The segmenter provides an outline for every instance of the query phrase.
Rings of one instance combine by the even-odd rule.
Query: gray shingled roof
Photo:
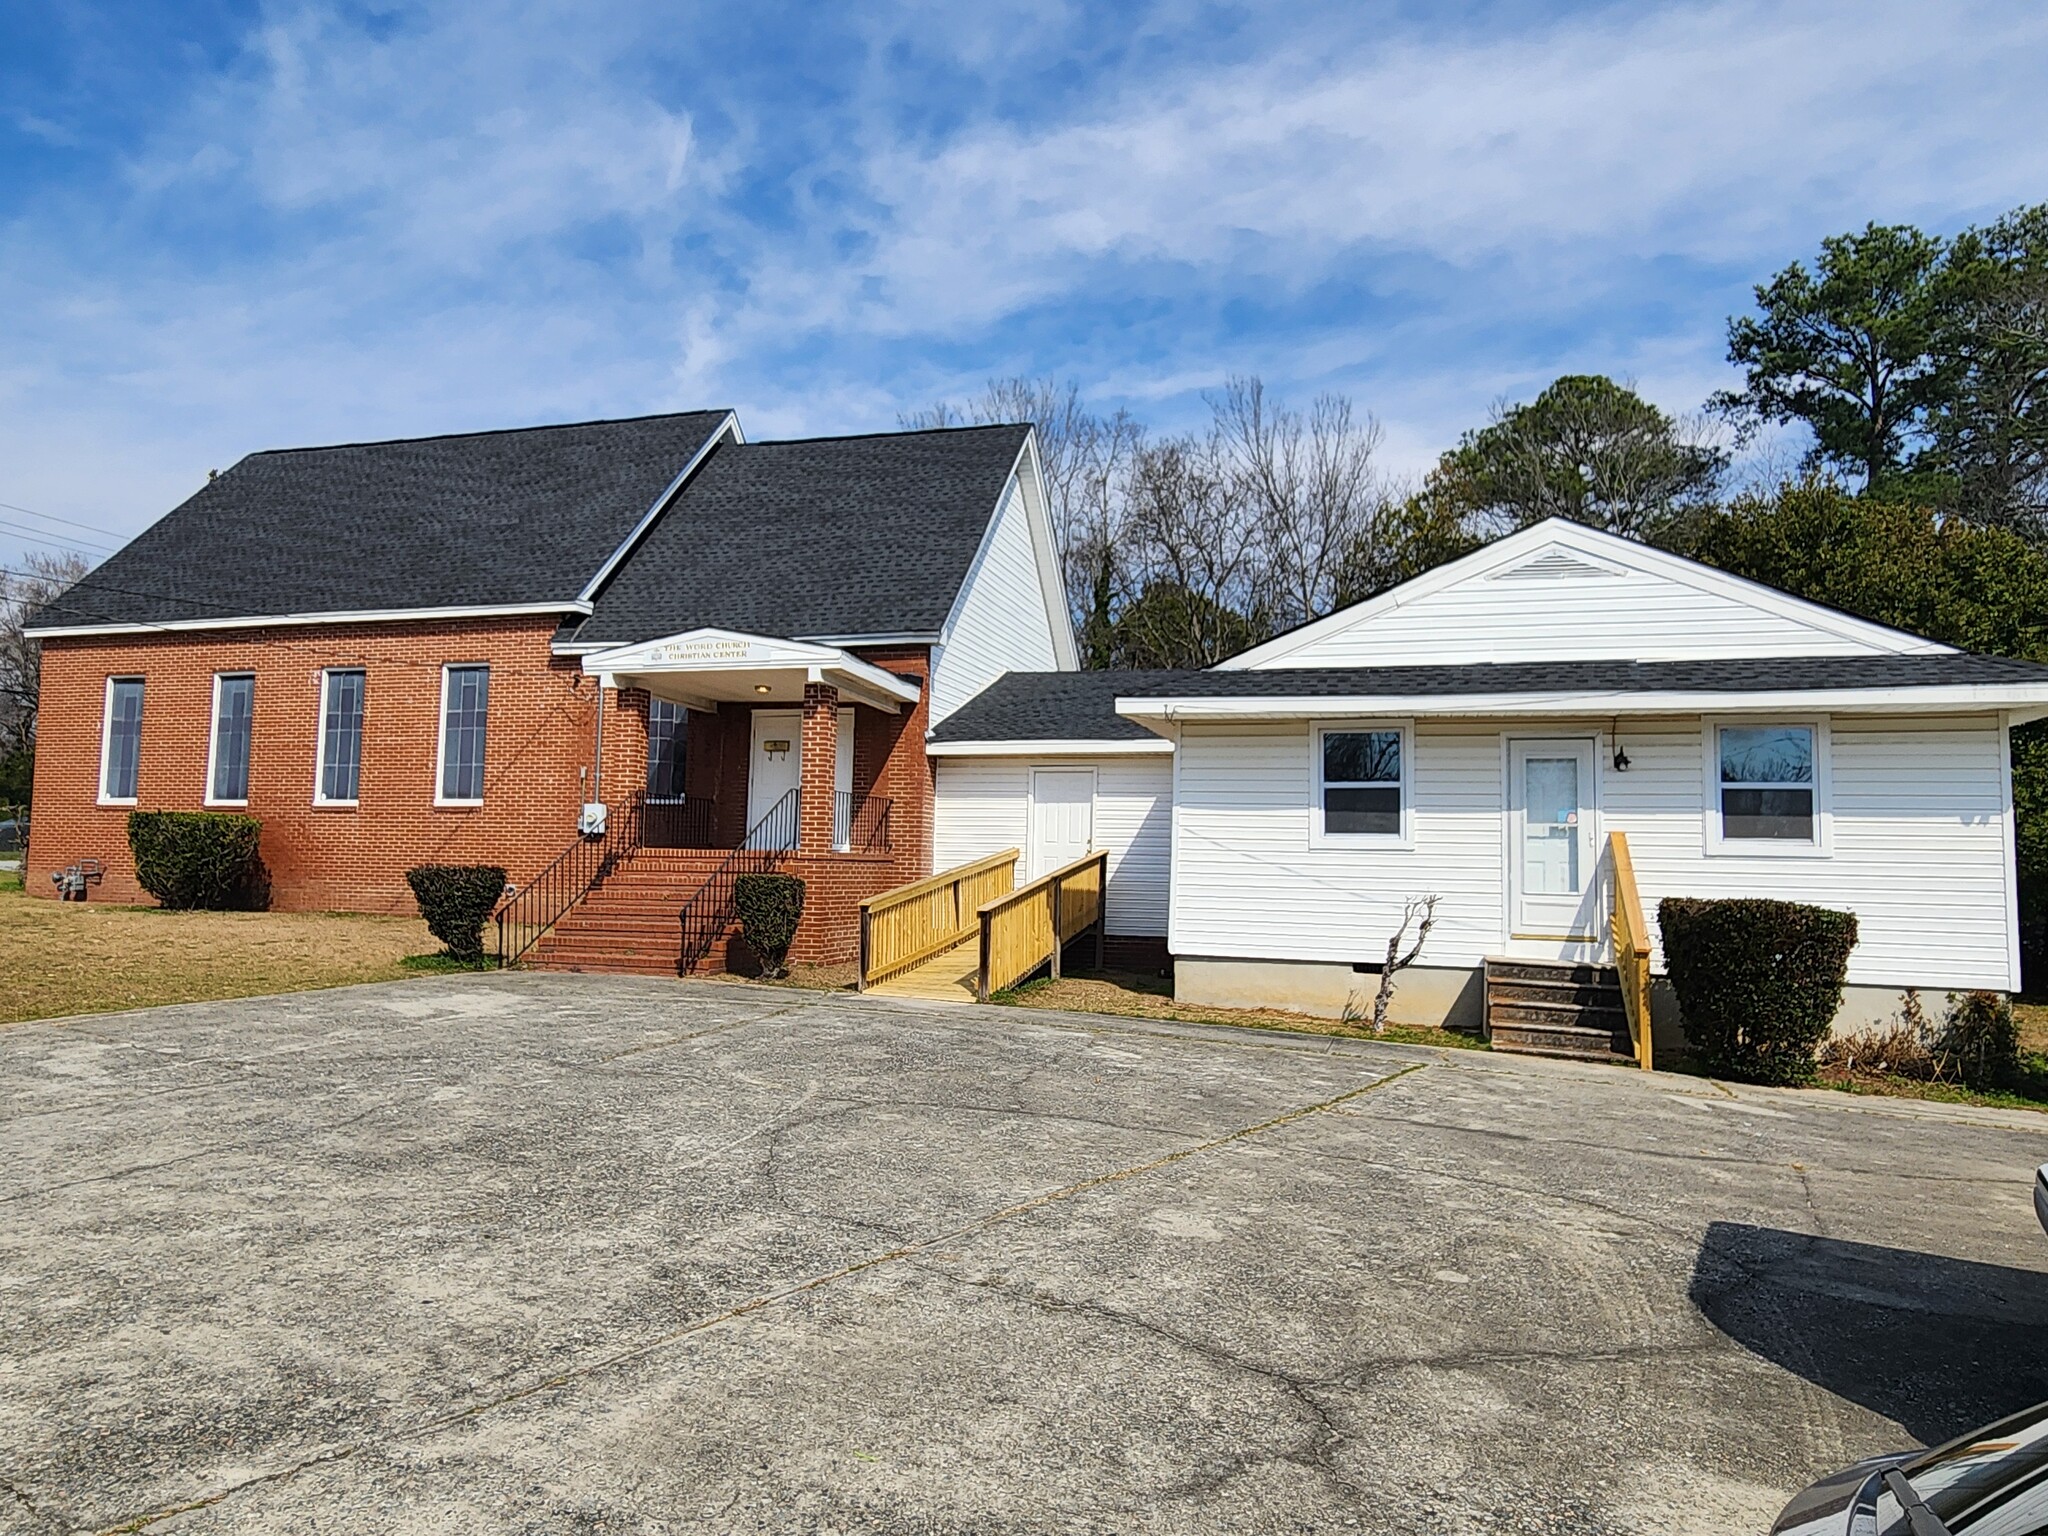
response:
[[[853,437],[718,445],[670,510],[598,596],[594,613],[567,637],[578,643],[633,643],[707,626],[785,638],[938,633],[951,610],[1029,429],[1021,424]]]
[[[36,617],[38,626],[151,623],[287,614],[572,602],[728,413],[713,411],[382,442],[260,452],[246,457],[124,547]]]
[[[1154,671],[1006,674],[945,720],[931,734],[935,742],[1141,739],[1150,733],[1115,713],[1116,698],[1400,698],[1521,693],[1752,693],[2021,684],[2048,685],[2048,665],[2008,658],[1949,653],[1887,656],[1754,658],[1637,662],[1600,660],[1363,668]]]

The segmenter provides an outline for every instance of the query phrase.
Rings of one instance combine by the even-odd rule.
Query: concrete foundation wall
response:
[[[1174,960],[1176,1001],[1215,1007],[1283,1010],[1318,1017],[1341,1018],[1347,1005],[1369,1016],[1380,977],[1331,962],[1194,957],[1182,956]],[[1398,973],[1389,1019],[1394,1023],[1477,1030],[1483,1025],[1483,972],[1476,968],[1415,966]],[[1846,985],[1843,1004],[1833,1024],[1836,1035],[1852,1033],[1895,1021],[1899,1010],[1900,991],[1889,987]],[[1683,1046],[1684,1036],[1676,1000],[1667,978],[1655,977],[1651,991],[1654,1042],[1662,1049]],[[1945,993],[1933,986],[1922,992],[1928,1012],[1939,1016]]]

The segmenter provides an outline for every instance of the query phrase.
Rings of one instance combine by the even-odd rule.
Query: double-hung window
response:
[[[323,675],[323,698],[316,787],[316,803],[338,805],[358,804],[366,673],[360,670],[328,670]]]
[[[1365,727],[1318,727],[1315,736],[1317,802],[1313,810],[1317,840],[1333,843],[1404,843],[1408,835],[1408,731],[1400,725]]]
[[[1709,726],[1710,787],[1709,842],[1723,851],[1784,852],[1822,849],[1824,842],[1823,778],[1826,759],[1825,729],[1814,722],[1793,723],[1724,723]]]
[[[650,800],[679,800],[684,797],[687,732],[687,711],[685,706],[654,698],[649,705],[646,793]]]
[[[444,667],[443,678],[443,717],[437,804],[481,804],[484,794],[486,723],[490,670],[485,664]]]
[[[144,690],[142,677],[112,677],[107,680],[103,728],[102,768],[100,798],[104,803],[133,804],[137,798]]]
[[[214,704],[206,800],[209,804],[238,805],[247,804],[253,704],[253,677],[245,674],[218,674],[214,681]]]

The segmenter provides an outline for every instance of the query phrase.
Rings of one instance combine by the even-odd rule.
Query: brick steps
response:
[[[532,950],[526,962],[537,969],[676,976],[681,960],[680,911],[728,856],[728,850],[687,850],[639,849],[627,857]],[[722,937],[693,970],[704,972],[724,970],[727,940]]]

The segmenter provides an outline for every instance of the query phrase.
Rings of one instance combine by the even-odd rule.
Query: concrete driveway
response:
[[[2027,1200],[2048,1136],[2034,1117],[1759,1091],[1605,1069],[1008,1010],[942,1009],[755,988],[564,975],[446,978],[0,1030],[0,1529],[15,1531],[531,1532],[1756,1531],[1803,1480],[1870,1451],[1955,1432],[2048,1394],[2048,1250]]]

